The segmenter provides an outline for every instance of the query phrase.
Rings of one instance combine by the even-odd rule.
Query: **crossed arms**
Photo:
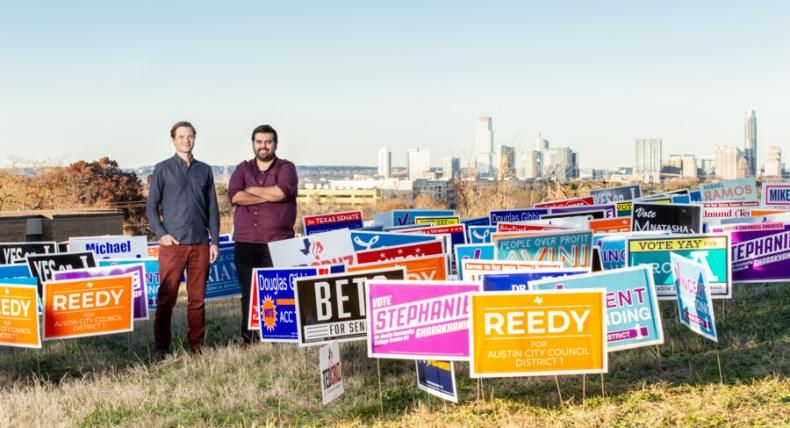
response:
[[[276,185],[264,187],[256,186],[251,186],[237,192],[233,196],[230,203],[237,205],[254,205],[267,202],[279,202],[285,199],[287,195]]]

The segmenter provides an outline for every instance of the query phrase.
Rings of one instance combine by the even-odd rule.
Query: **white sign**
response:
[[[142,258],[147,257],[147,249],[148,245],[146,236],[139,236],[107,235],[109,236],[85,237],[77,237],[69,239],[69,247],[71,252],[93,252],[97,260],[101,259],[118,258]]]
[[[790,182],[771,182],[762,184],[762,203],[765,207],[777,209],[790,209]]]
[[[305,266],[331,265],[344,264],[349,265],[354,263],[355,254],[349,229],[340,229],[327,232],[318,233],[307,236],[293,238],[269,243],[268,245],[274,267]]]
[[[320,348],[319,353],[319,364],[322,395],[322,403],[325,405],[335,400],[344,393],[342,378],[339,346],[337,342],[333,342]]]

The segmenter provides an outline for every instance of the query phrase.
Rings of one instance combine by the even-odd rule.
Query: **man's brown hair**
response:
[[[175,136],[176,130],[181,127],[189,127],[192,131],[194,136],[196,136],[196,131],[194,127],[190,122],[186,121],[179,121],[173,125],[170,131],[170,135],[172,140]]]

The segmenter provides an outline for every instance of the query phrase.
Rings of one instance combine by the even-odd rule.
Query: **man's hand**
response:
[[[158,241],[161,246],[164,246],[179,245],[179,242],[173,238],[170,234],[164,234]]]
[[[218,245],[214,244],[212,244],[211,246],[210,244],[209,255],[209,260],[212,265],[218,258],[219,254],[219,250]]]

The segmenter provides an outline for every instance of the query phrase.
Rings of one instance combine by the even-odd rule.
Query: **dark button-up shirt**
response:
[[[236,205],[234,215],[234,238],[235,242],[256,243],[262,244],[294,237],[293,227],[296,217],[296,200],[298,188],[298,179],[295,165],[290,161],[276,157],[268,169],[264,171],[260,170],[255,159],[240,163],[233,172],[228,185],[228,195],[231,201],[235,194],[251,186],[262,187],[276,186],[285,194],[285,198],[279,202],[268,202],[252,205]]]
[[[219,214],[213,174],[209,165],[193,159],[189,165],[177,155],[157,164],[152,175],[147,203],[147,216],[150,226],[159,238],[168,233],[181,244],[196,244],[208,242],[210,233],[211,244],[219,244]]]

